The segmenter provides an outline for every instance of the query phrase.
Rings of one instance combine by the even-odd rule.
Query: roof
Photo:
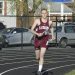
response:
[[[41,12],[38,12],[42,9],[40,8],[45,8],[49,9],[48,6],[50,4],[50,11],[51,15],[53,13],[61,13],[61,3],[55,2],[57,3],[53,2],[55,3],[49,3],[44,2],[40,5],[39,5],[38,9],[36,9],[35,15],[39,14]],[[67,6],[68,5],[63,4],[64,10],[63,8],[64,13],[68,13],[66,14],[72,13],[72,9]]]

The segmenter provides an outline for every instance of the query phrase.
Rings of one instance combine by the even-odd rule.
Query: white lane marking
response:
[[[1,73],[0,74],[1,75],[5,74],[6,73],[17,69],[26,68],[38,65],[39,64],[33,64],[35,65],[31,65],[19,67],[7,70]],[[47,70],[42,73],[55,69],[65,67],[75,65],[75,64],[69,64],[71,65],[66,65],[53,68]],[[45,63],[48,64],[50,63]]]
[[[75,66],[75,64],[69,64],[71,65],[67,65],[56,67],[48,69],[47,70],[42,73],[44,73],[48,71],[50,71],[56,69],[62,68],[66,67]]]
[[[55,63],[57,63],[62,62],[60,63],[64,62],[73,61],[75,61],[75,60],[68,60],[66,61],[48,61],[44,64]],[[31,60],[33,61],[26,61],[16,62],[10,63],[0,64],[1,66],[9,64],[21,63],[27,62],[31,62],[35,61],[36,63],[36,60]]]
[[[15,58],[11,59],[9,58],[5,58],[2,56],[3,57],[2,60],[0,60],[1,61],[10,60],[22,59],[33,58],[35,58],[35,56],[30,57],[29,55],[29,57],[21,58]],[[63,59],[61,58],[57,58],[59,57],[55,58],[54,59]],[[46,57],[54,57],[52,56],[44,56]],[[63,57],[66,58],[68,57]],[[65,56],[67,56],[66,54]],[[52,59],[54,58],[50,58]],[[71,56],[71,58],[72,58],[72,57]]]
[[[66,57],[62,58],[55,58],[45,59],[45,61],[50,60],[56,60],[65,59]]]
[[[24,57],[27,58],[36,58],[34,57]],[[6,59],[8,58],[4,58],[2,59]],[[10,59],[9,57],[8,59]],[[14,58],[13,57],[13,59],[14,59]]]
[[[9,56],[5,55],[4,55],[0,57],[20,57],[18,56],[23,57],[21,56],[25,57],[29,57],[30,56],[30,57],[35,55],[7,55]]]
[[[7,54],[5,53],[10,54],[33,54],[35,53],[31,53],[21,52],[4,52],[3,54]],[[3,53],[0,53],[1,54]]]
[[[10,55],[2,55],[2,57],[14,57],[25,56],[35,56],[33,54],[31,55],[15,55],[17,54],[13,55],[12,54]]]
[[[14,47],[16,48],[12,47],[10,48],[3,48],[3,51],[7,51],[12,50],[20,51],[21,49],[21,47]],[[23,51],[27,49],[28,50],[31,48],[25,48],[27,47],[23,48]],[[31,49],[33,49],[32,47]]]
[[[34,55],[14,55],[16,56],[8,55],[9,56],[5,55],[1,57],[14,57],[23,56],[27,56],[25,57],[30,56],[36,56]],[[56,56],[60,57],[61,56],[70,56],[68,55],[54,55],[50,54],[52,55],[48,54],[48,56],[46,53],[45,57],[49,57]]]
[[[14,56],[9,57],[11,56],[4,57],[3,55],[2,58],[8,58],[6,57],[10,58]],[[25,58],[35,58],[33,57],[29,57],[31,56],[27,57]],[[18,58],[16,55],[15,58],[17,57]],[[20,58],[20,57],[19,56],[19,58]]]
[[[51,59],[69,59],[72,58],[70,59],[74,58],[75,58],[75,57],[72,57],[68,56],[66,57],[62,57],[50,58]],[[46,59],[47,59],[47,58],[46,57]],[[48,57],[48,59],[49,59],[49,58]]]
[[[75,61],[75,60],[68,60],[66,61],[45,61],[48,63],[59,63],[68,62]]]
[[[59,55],[55,55],[51,54],[47,54],[44,56],[59,56],[57,57],[64,56],[70,56],[68,55],[63,55],[65,54]]]
[[[47,57],[58,56],[56,55],[53,55],[49,56],[44,56]],[[6,58],[8,60],[14,60],[19,58],[12,59],[8,59]],[[14,56],[6,56],[8,57],[16,57]],[[66,55],[64,56],[68,56],[70,55]],[[5,56],[1,56],[3,57],[5,57]],[[0,60],[0,61],[4,61],[2,60]],[[31,56],[33,55],[28,55]],[[62,56],[64,55],[59,55]],[[21,56],[20,54],[19,56]],[[2,58],[4,59],[6,59],[4,58]],[[46,55],[47,55],[47,54],[46,53]]]
[[[20,58],[12,58],[14,59],[6,58],[2,58],[2,60],[0,60],[0,61],[11,60],[22,59],[33,58],[35,58],[35,56],[32,57],[28,56],[30,57]],[[63,59],[61,58],[57,58],[59,57],[55,58],[49,58],[52,59]],[[50,57],[54,57],[52,56],[45,56],[45,58]],[[63,57],[66,58],[68,57]]]
[[[5,65],[10,64],[21,63],[28,62],[37,61],[35,60],[29,60],[31,61],[26,61],[16,62],[8,63],[0,64],[1,65]],[[75,60],[68,60],[66,61],[52,61],[55,62],[64,62],[71,61],[75,61]],[[47,59],[48,60],[44,60],[50,62],[53,60],[49,59],[51,60]]]
[[[6,58],[2,58],[2,60],[0,60],[1,61],[11,60],[15,60],[19,59],[17,60],[24,59],[33,58],[35,57],[26,57],[24,58],[12,58],[14,59]]]
[[[7,70],[1,73],[0,74],[1,75],[2,75],[10,71],[16,70],[17,69],[26,68],[38,65],[36,64],[32,65],[31,65],[19,67]]]
[[[27,62],[32,62],[37,60],[32,60],[30,61],[26,61],[16,62],[8,63],[0,64],[0,66],[6,65],[9,64],[9,65],[12,64],[22,63]]]
[[[57,54],[52,56],[57,56],[59,53],[58,52],[53,52],[53,54]],[[74,53],[70,53],[70,55],[75,55]],[[64,54],[61,53],[61,55],[60,56],[63,56]],[[50,54],[46,54],[46,55],[50,55]],[[17,56],[21,56],[21,55],[17,55]],[[68,53],[65,53],[68,54]],[[67,56],[67,55],[64,55]],[[13,54],[13,55],[15,55]],[[21,53],[20,53],[21,54]],[[27,54],[27,53],[26,53]],[[51,55],[52,55],[52,54]]]
[[[35,54],[30,55],[26,54],[20,54],[22,55],[18,54],[19,55],[15,54],[6,54],[8,55],[4,54],[6,55],[2,54],[4,55],[0,54],[3,56],[31,56]]]
[[[2,60],[0,60],[1,61],[12,60],[22,59],[26,59],[30,58],[33,59],[34,58],[35,60],[35,57],[27,57],[23,58],[12,58],[14,59],[6,58],[2,58]]]
[[[35,51],[28,51],[15,49],[16,50],[12,49],[13,50],[9,49],[10,50],[6,49],[8,50],[3,50],[0,52],[14,52],[14,51],[18,52],[22,52],[33,53]],[[29,50],[28,48],[27,50]]]
[[[17,59],[20,60],[20,59],[28,59],[28,58],[34,58],[34,57],[27,57],[27,58],[4,59],[4,60],[0,60],[0,61],[5,61],[5,60],[17,60]],[[56,60],[56,59],[65,59],[66,57],[63,58],[51,58],[51,59],[45,59],[45,61],[48,61],[49,60],[49,61],[52,61],[52,59],[55,59]],[[8,64],[8,63],[4,63],[4,64]],[[1,63],[0,65],[2,65]],[[13,63],[14,63],[14,62]],[[9,64],[10,64],[10,63]]]
[[[59,52],[50,52],[52,55],[54,54],[54,55],[74,55],[75,53],[59,53]],[[50,55],[50,54],[47,54]],[[48,52],[49,53],[49,52]]]
[[[25,61],[20,61],[22,62],[16,62],[8,63],[0,64],[1,65],[12,64],[16,63],[20,63],[25,62]],[[49,62],[53,60],[52,59],[66,59],[64,58],[52,58],[50,59],[45,59],[45,61],[48,61],[49,60]],[[35,58],[33,57],[28,57],[24,59],[31,58]],[[65,62],[70,61],[75,61],[73,60],[68,60]],[[31,59],[30,61],[26,61],[26,62],[31,62]],[[14,58],[14,60],[15,60],[15,59]],[[54,62],[55,61],[53,61],[53,62]],[[62,62],[63,62],[63,61],[62,60]]]

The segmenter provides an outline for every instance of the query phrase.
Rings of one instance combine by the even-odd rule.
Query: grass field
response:
[[[69,72],[64,75],[75,75],[75,70],[73,70]]]

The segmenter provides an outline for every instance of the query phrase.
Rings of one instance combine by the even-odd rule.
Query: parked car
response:
[[[53,43],[58,44],[59,47],[64,47],[64,48],[69,45],[75,45],[75,23],[73,22],[67,22],[69,23],[66,22],[64,23],[60,26],[57,26],[57,29],[55,26],[54,30],[54,34],[57,39],[52,41],[49,41],[49,43]],[[57,33],[56,34],[56,32],[57,32]]]
[[[32,44],[33,39],[33,35],[30,30],[31,29],[23,28],[18,28],[15,27],[11,28],[7,28],[2,31],[3,36],[5,39],[4,45],[5,47],[9,45],[22,44],[20,43],[27,44]]]
[[[1,22],[0,23],[0,31],[6,28],[4,24]]]
[[[2,37],[0,33],[0,51],[2,48]]]
[[[0,51],[2,49],[4,40],[5,40],[3,36],[2,35],[1,30],[0,32]]]

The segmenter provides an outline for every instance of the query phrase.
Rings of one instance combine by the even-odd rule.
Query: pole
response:
[[[48,9],[49,19],[50,21],[50,3],[48,3]]]
[[[21,21],[21,28],[23,28],[23,18],[22,20],[23,16],[23,6],[22,2],[23,4],[22,0],[20,0],[20,9]],[[21,50],[23,50],[23,32],[21,32]]]
[[[7,13],[7,0],[4,0],[4,14],[6,17]]]
[[[61,3],[61,20],[63,20],[64,10],[64,5],[65,4]]]
[[[58,46],[57,43],[57,22],[58,20],[56,15],[56,48]]]
[[[72,5],[73,10],[72,13],[72,22],[74,22],[75,20],[75,0],[73,2],[73,7]]]

